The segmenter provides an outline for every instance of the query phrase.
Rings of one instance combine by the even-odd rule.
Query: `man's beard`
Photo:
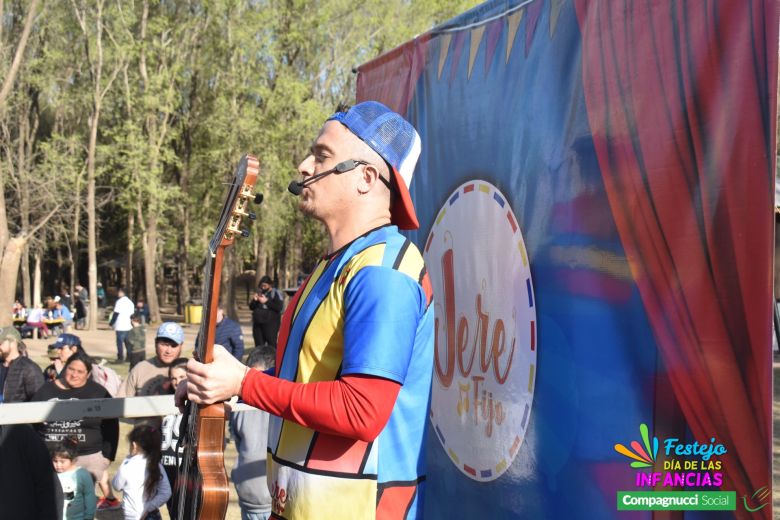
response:
[[[307,199],[302,196],[298,203],[298,210],[302,213],[307,216],[313,216],[313,209],[308,199]]]

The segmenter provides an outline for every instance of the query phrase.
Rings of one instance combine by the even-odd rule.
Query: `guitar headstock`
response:
[[[241,160],[237,169],[233,186],[226,202],[225,210],[228,210],[228,203],[230,203],[229,212],[221,238],[220,245],[224,247],[230,246],[237,237],[247,237],[249,234],[248,230],[241,228],[245,218],[256,219],[255,214],[248,209],[251,202],[256,201],[258,196],[254,192],[255,186],[259,172],[259,161],[251,155],[244,155]]]
[[[227,247],[231,246],[237,237],[248,236],[249,232],[241,227],[245,218],[255,219],[255,215],[248,209],[251,202],[261,202],[262,195],[255,195],[254,190],[259,173],[259,162],[254,156],[244,155],[238,164],[223,205],[221,214],[217,227],[209,245],[202,295],[204,305],[200,330],[195,348],[196,356],[203,362],[211,362],[214,339],[215,318],[219,300],[223,261]]]

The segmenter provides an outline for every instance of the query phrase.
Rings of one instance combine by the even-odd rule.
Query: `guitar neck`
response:
[[[224,432],[227,415],[225,405],[221,403],[204,406],[188,402],[182,424],[183,434],[180,438],[184,451],[176,484],[174,503],[177,518],[191,520],[198,518],[219,519],[224,517],[227,509],[229,490],[227,477],[224,466]],[[254,199],[254,187],[259,170],[258,160],[247,155],[242,158],[231,184],[216,231],[210,243],[205,266],[203,292],[203,310],[199,333],[195,348],[195,355],[202,363],[211,363],[213,359],[216,319],[219,304],[221,277],[225,249],[233,244],[236,237],[247,235],[240,227],[244,217],[255,217],[246,210],[250,200]]]

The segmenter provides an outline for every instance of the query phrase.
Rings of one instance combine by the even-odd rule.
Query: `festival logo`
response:
[[[732,511],[736,509],[736,492],[720,489],[724,482],[724,467],[720,457],[728,453],[727,448],[712,436],[708,442],[690,441],[674,437],[667,437],[660,442],[654,435],[651,440],[647,424],[640,424],[640,433],[642,442],[632,441],[629,448],[619,443],[614,445],[615,451],[632,460],[631,467],[638,469],[633,484],[636,490],[617,492],[617,507],[619,511],[639,510],[680,511],[691,510]],[[759,505],[766,495],[761,488],[749,499],[743,497],[745,508],[750,511],[748,501]],[[663,456],[662,465],[658,460],[659,450]]]
[[[631,467],[637,468],[652,467],[656,459],[658,448],[658,439],[653,437],[652,449],[649,439],[648,428],[643,422],[640,426],[640,433],[644,444],[644,448],[638,441],[633,441],[630,446],[633,448],[633,452],[620,443],[616,444],[614,448],[619,453],[629,458],[635,460],[631,463]]]
[[[614,445],[615,451],[633,460],[631,468],[651,468],[650,471],[641,471],[637,473],[635,485],[642,487],[654,487],[658,485],[668,487],[685,486],[708,487],[720,487],[723,481],[722,462],[717,458],[727,452],[726,448],[713,437],[708,444],[696,441],[687,443],[678,438],[666,438],[661,444],[664,458],[662,467],[654,468],[659,448],[659,440],[654,436],[651,445],[647,424],[640,424],[640,432],[644,446],[636,441],[631,442],[632,451],[621,444]],[[663,471],[652,471],[655,469],[663,469]]]
[[[527,431],[533,399],[536,363],[536,314],[532,279],[523,237],[515,215],[506,198],[496,187],[486,181],[476,180],[465,183],[452,192],[440,210],[427,239],[424,254],[434,288],[435,302],[435,351],[431,419],[437,437],[453,463],[467,476],[478,481],[493,481],[506,471],[519,451]]]

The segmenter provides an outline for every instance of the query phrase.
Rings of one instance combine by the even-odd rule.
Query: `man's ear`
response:
[[[370,164],[366,164],[361,170],[359,174],[358,173],[360,179],[357,188],[359,193],[364,194],[369,192],[379,182],[379,172],[377,168]]]

